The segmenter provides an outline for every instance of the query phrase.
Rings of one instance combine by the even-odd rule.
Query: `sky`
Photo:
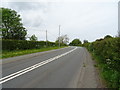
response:
[[[34,34],[38,37],[38,40],[45,40],[46,36],[45,37],[46,33],[45,32],[47,29],[48,33],[48,40],[51,41],[55,41],[57,38],[59,34],[59,25],[61,25],[60,32],[61,35],[67,35],[69,38],[71,43],[72,40],[77,38],[81,40],[81,41],[86,40],[90,41],[91,42],[97,40],[95,39],[103,38],[107,35],[115,36],[117,35],[118,27],[118,0],[30,0],[4,0],[4,3],[2,0],[2,7],[9,8],[14,10],[18,12],[21,16],[23,25],[27,30],[28,34],[27,36],[29,37]]]

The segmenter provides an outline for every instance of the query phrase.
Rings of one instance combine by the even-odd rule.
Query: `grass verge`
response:
[[[100,61],[101,59],[93,53],[89,51],[91,53],[92,59],[93,60],[97,63],[93,66],[98,69],[99,75],[103,85],[105,85],[103,86],[107,88],[108,86],[108,84],[103,75],[103,68],[104,64],[100,63]]]
[[[58,48],[60,47],[47,47],[46,48],[36,49],[23,50],[11,51],[2,51],[2,59],[12,57],[23,55],[34,53],[40,52],[47,51],[55,49],[60,49]],[[63,46],[61,47],[60,48],[63,48],[67,46]]]
[[[108,65],[103,63],[101,63],[101,59],[102,61],[101,57],[95,55],[94,53],[90,52],[92,54],[92,58],[96,61],[98,69],[99,69],[100,73],[100,75],[102,79],[103,85],[104,83],[106,87],[109,88],[116,88],[120,90],[119,86],[118,82],[119,84],[119,76],[120,78],[119,72],[115,71],[111,69],[109,69]]]

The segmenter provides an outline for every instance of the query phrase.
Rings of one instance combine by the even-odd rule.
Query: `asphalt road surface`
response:
[[[0,80],[0,84],[2,84],[2,87],[5,88],[76,88],[79,79],[80,73],[80,69],[83,64],[83,62],[87,56],[86,55],[85,48],[79,47],[69,47],[62,49],[54,50],[32,54],[21,56],[5,59],[3,60],[2,67],[2,77]]]

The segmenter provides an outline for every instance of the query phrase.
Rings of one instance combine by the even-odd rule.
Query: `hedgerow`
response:
[[[9,51],[14,50],[21,50],[34,49],[46,47],[46,42],[44,41],[34,41],[20,40],[12,40],[8,39],[10,40],[3,39],[2,42],[2,50],[11,50]],[[47,43],[47,47],[53,47],[58,45],[58,43],[50,42],[48,41]],[[63,45],[65,44],[60,44]]]
[[[93,56],[96,57],[97,57],[98,63],[101,69],[102,75],[104,79],[105,79],[108,84],[108,87],[115,88],[120,88],[120,38],[107,38],[99,41],[95,41],[95,42],[84,45],[87,49],[88,48],[89,51],[92,52]]]

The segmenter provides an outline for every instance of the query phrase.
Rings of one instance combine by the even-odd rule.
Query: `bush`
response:
[[[120,52],[120,38],[106,38],[102,40],[99,40],[98,42],[98,40],[94,42],[89,44],[90,45],[84,46],[88,48],[88,50],[92,52],[94,56],[98,58],[98,62],[101,66],[102,72],[102,74],[104,78],[108,83],[109,87],[116,88],[120,88],[120,54],[119,56]]]
[[[120,72],[120,54],[119,56],[120,52],[120,38],[108,38],[110,39],[105,39],[101,41],[97,41],[93,43],[93,50],[95,55],[101,57],[102,59],[102,63],[109,65],[108,66],[108,67]]]
[[[34,41],[20,40],[5,40],[7,39],[4,40],[3,38],[2,43],[2,50],[11,50],[9,51],[14,50],[21,50],[34,49],[46,47],[46,42],[44,41]],[[47,42],[47,46],[50,47],[56,46],[59,45],[53,42]]]

